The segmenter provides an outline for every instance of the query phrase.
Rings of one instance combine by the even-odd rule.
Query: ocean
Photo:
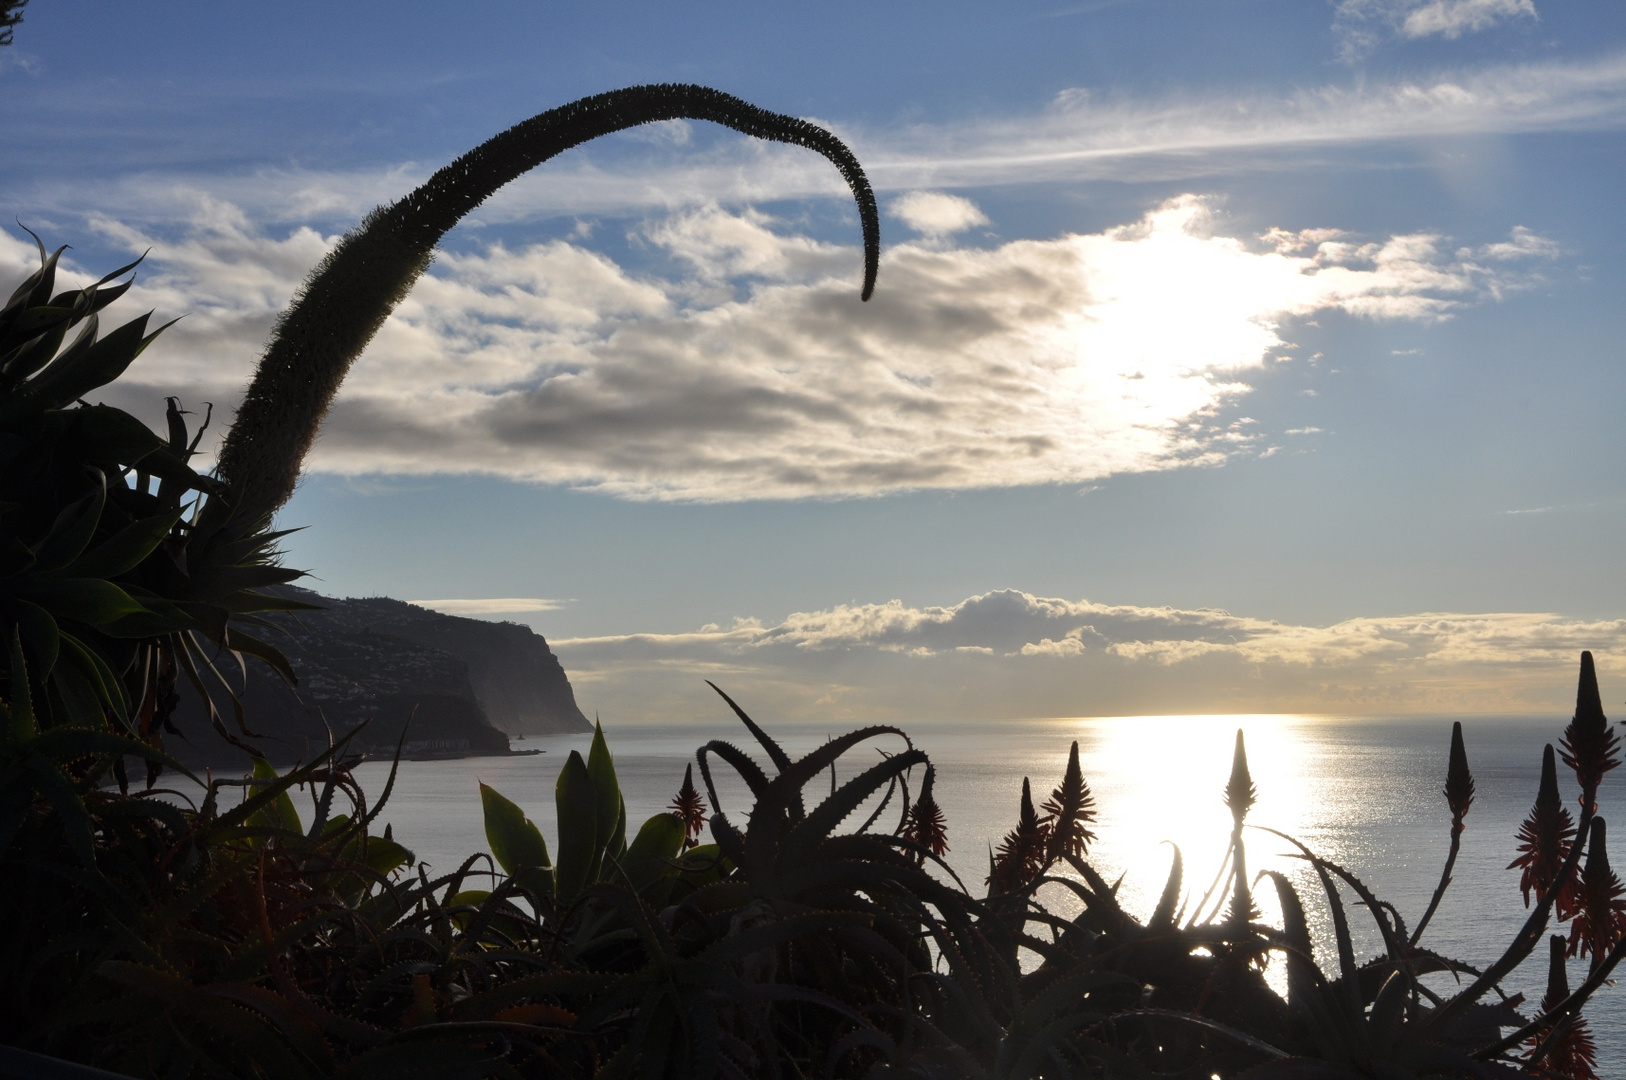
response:
[[[1235,733],[1244,730],[1252,777],[1260,795],[1247,823],[1281,830],[1354,873],[1415,926],[1437,884],[1448,847],[1449,812],[1442,797],[1452,720],[1228,715],[963,722],[926,721],[900,724],[937,767],[936,795],[948,821],[949,863],[976,895],[982,895],[990,850],[1015,824],[1023,777],[1029,777],[1037,804],[1059,783],[1074,739],[1098,812],[1088,858],[1109,882],[1123,878],[1119,896],[1128,910],[1144,917],[1154,906],[1169,869],[1172,842],[1184,852],[1186,889],[1199,897],[1219,870],[1231,824],[1220,795],[1230,772]],[[1476,790],[1452,884],[1422,943],[1481,969],[1494,960],[1526,917],[1513,860],[1516,831],[1536,796],[1543,743],[1559,741],[1566,718],[1488,717],[1462,720]],[[554,845],[554,779],[570,750],[587,751],[589,736],[530,738],[515,746],[547,751],[542,755],[402,763],[393,795],[380,819],[434,871],[447,872],[485,845],[477,784],[488,783],[521,805]],[[727,739],[769,765],[742,724],[605,725],[627,808],[628,832],[670,802],[697,747],[711,739]],[[1282,840],[1256,829],[1248,835],[1249,872],[1277,868],[1292,877],[1312,921],[1324,970],[1335,970],[1325,900],[1313,874]],[[1601,1076],[1626,1075],[1626,987],[1604,987],[1585,1013],[1599,1046]],[[793,757],[848,729],[842,725],[767,723],[768,730]],[[840,761],[838,776],[850,777],[904,744],[890,735],[864,744]],[[713,757],[713,772],[730,819],[742,823],[751,803],[743,786]],[[1542,945],[1507,984],[1538,1002],[1545,987],[1547,949]],[[1345,894],[1359,958],[1381,952],[1381,941],[1366,912]],[[1599,799],[1603,817],[1626,811],[1626,768],[1607,776]],[[382,791],[389,763],[373,761],[356,772],[371,797]],[[1062,914],[1077,910],[1070,893],[1055,886],[1046,896]],[[1276,920],[1275,899],[1267,886],[1256,897],[1268,921]],[[1561,765],[1561,786],[1574,814],[1575,785]],[[827,773],[809,787],[810,800],[829,790]],[[1579,961],[1571,970],[1572,987],[1585,975]]]

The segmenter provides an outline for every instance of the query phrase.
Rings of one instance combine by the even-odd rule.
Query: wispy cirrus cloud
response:
[[[1331,310],[1374,319],[1438,320],[1533,281],[1528,266],[1553,256],[1549,243],[1524,230],[1500,243],[1462,248],[1433,233],[1362,239],[1333,230],[1273,231],[1252,241],[1216,234],[1208,201],[1187,195],[1107,232],[973,248],[936,239],[889,248],[874,302],[857,302],[857,251],[806,237],[761,213],[708,207],[656,217],[638,228],[637,239],[670,255],[672,275],[635,274],[604,255],[566,241],[443,255],[390,319],[352,372],[329,417],[309,467],[349,476],[478,473],[587,488],[629,498],[703,501],[873,495],[890,491],[1086,482],[1113,474],[1219,463],[1262,438],[1249,422],[1220,415],[1283,346],[1282,321]],[[301,227],[280,239],[259,234],[234,207],[209,202],[184,241],[158,248],[129,305],[189,315],[122,380],[115,393],[156,419],[165,394],[232,407],[279,309],[335,239]],[[135,251],[155,242],[133,226],[97,218],[103,235]],[[32,253],[8,240],[0,258],[22,270]]]
[[[911,607],[898,600],[795,613],[770,626],[753,619],[681,634],[647,634],[553,640],[584,697],[609,711],[640,710],[649,718],[684,714],[704,678],[727,681],[732,693],[751,697],[769,714],[787,718],[824,715],[848,719],[1143,714],[1186,711],[1424,712],[1544,710],[1561,707],[1576,657],[1582,649],[1597,649],[1603,671],[1626,675],[1626,620],[1579,621],[1548,613],[1437,613],[1352,619],[1326,626],[1297,625],[1214,610],[1103,604],[1001,589],[945,607]]]
[[[1179,180],[1244,167],[1288,168],[1316,161],[1321,150],[1443,136],[1597,130],[1626,124],[1626,53],[1582,59],[1490,65],[1263,92],[1134,98],[1082,88],[1064,90],[1041,110],[951,123],[861,129],[824,119],[851,143],[879,191],[902,192],[1104,180]],[[493,225],[564,215],[627,214],[716,202],[732,205],[814,197],[846,198],[846,188],[827,162],[803,150],[736,137],[690,139],[691,124],[675,122],[600,142],[518,179],[481,208],[475,219]],[[139,171],[122,175],[52,176],[11,184],[8,213],[80,215],[88,206],[125,222],[173,224],[204,197],[246,208],[258,222],[353,222],[374,206],[399,197],[425,178],[439,162],[397,162],[343,171],[285,167],[184,174]],[[1520,16],[1526,0],[1443,0],[1434,4],[1347,3],[1342,25],[1398,33],[1405,25],[1474,28],[1475,20]]]

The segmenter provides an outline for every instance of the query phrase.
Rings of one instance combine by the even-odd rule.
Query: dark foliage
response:
[[[0,0],[0,46],[8,46],[13,44],[15,26],[23,21],[23,9],[27,6],[28,0]]]

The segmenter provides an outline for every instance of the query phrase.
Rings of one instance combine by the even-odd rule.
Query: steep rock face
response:
[[[542,636],[524,625],[506,622],[498,623],[446,615],[389,598],[370,598],[335,602],[335,616],[372,630],[445,652],[466,664],[472,689],[489,723],[509,735],[556,734],[592,731],[592,727],[576,703],[567,675]]]
[[[310,758],[328,746],[329,732],[339,737],[370,720],[353,748],[374,754],[392,753],[408,721],[405,757],[498,754],[509,752],[508,734],[563,733],[592,730],[576,703],[567,676],[541,637],[524,626],[446,616],[391,599],[339,600],[287,587],[279,591],[323,606],[322,610],[270,617],[287,632],[271,637],[288,657],[300,681],[296,691],[257,661],[251,661],[243,701],[246,724],[259,737],[248,739],[276,763]],[[185,739],[170,742],[169,749],[189,765],[240,766],[249,756],[216,733],[200,695],[183,685],[175,722]],[[226,695],[211,687],[225,729],[242,739]]]

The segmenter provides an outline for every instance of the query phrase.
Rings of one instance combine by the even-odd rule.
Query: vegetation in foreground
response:
[[[735,706],[769,767],[726,741],[697,749],[704,801],[687,771],[672,809],[630,830],[604,733],[565,762],[554,790],[560,831],[551,846],[521,808],[488,786],[480,792],[490,850],[432,878],[397,840],[372,828],[390,793],[369,804],[343,743],[283,777],[264,764],[245,780],[210,779],[196,808],[181,808],[159,788],[129,795],[94,784],[107,753],[69,727],[37,733],[26,701],[8,702],[3,788],[6,793],[0,1039],[139,1077],[552,1077],[1592,1077],[1593,1044],[1580,1010],[1626,954],[1626,900],[1609,863],[1595,791],[1617,757],[1586,654],[1577,712],[1558,749],[1580,788],[1577,818],[1565,806],[1550,745],[1534,807],[1518,838],[1528,921],[1487,967],[1436,954],[1421,939],[1447,887],[1473,789],[1460,727],[1454,730],[1445,787],[1451,844],[1435,898],[1414,928],[1352,873],[1295,844],[1316,874],[1334,931],[1333,954],[1320,965],[1300,895],[1279,872],[1248,876],[1243,827],[1255,794],[1240,733],[1224,800],[1234,823],[1224,878],[1193,902],[1178,851],[1156,910],[1137,918],[1090,864],[1094,808],[1075,745],[1064,777],[1040,808],[1024,783],[1017,822],[992,861],[986,891],[977,896],[941,862],[947,837],[929,758],[895,727],[857,729],[796,760]],[[1537,1008],[1502,993],[1501,982],[1546,939],[1552,954],[1549,990]],[[1378,958],[1356,962],[1347,903],[1373,920],[1386,946]],[[752,791],[754,804],[734,819],[715,794],[715,769],[732,769]],[[896,749],[841,781],[835,771],[857,749],[883,741]],[[1253,890],[1275,891],[1283,925],[1261,923]],[[1590,975],[1572,991],[1565,980],[1565,956],[1590,958]],[[1068,919],[1039,895],[1062,888],[1083,903]],[[1268,964],[1286,967],[1285,998],[1264,981]]]
[[[287,496],[317,425],[351,361],[424,266],[439,235],[508,179],[587,137],[654,119],[689,115],[820,150],[852,184],[865,229],[867,297],[879,252],[873,196],[850,152],[826,132],[699,87],[641,87],[583,100],[510,129],[369,219],[319,268],[278,330],[213,477],[190,467],[200,436],[172,400],[163,437],[124,412],[83,399],[118,377],[155,337],[142,317],[101,335],[99,313],[128,287],[119,271],[84,289],[55,290],[56,253],[0,309],[0,967],[0,1041],[141,1077],[1400,1077],[1593,1076],[1593,1046],[1580,1011],[1626,953],[1626,892],[1609,866],[1598,784],[1619,763],[1618,742],[1602,712],[1591,656],[1583,653],[1575,718],[1545,758],[1535,806],[1518,835],[1526,924],[1484,968],[1433,953],[1421,940],[1448,885],[1474,788],[1460,729],[1454,731],[1445,782],[1450,844],[1435,898],[1413,928],[1353,874],[1292,841],[1315,874],[1334,933],[1332,956],[1318,957],[1301,897],[1280,873],[1248,874],[1244,827],[1256,795],[1240,733],[1224,800],[1234,824],[1221,879],[1191,904],[1178,851],[1158,906],[1143,918],[1124,910],[1089,861],[1095,810],[1075,746],[1064,777],[1039,807],[1025,782],[1015,825],[975,891],[942,862],[948,838],[930,759],[896,727],[861,728],[795,760],[730,700],[768,766],[726,741],[701,746],[672,806],[631,834],[605,738],[566,760],[555,789],[560,828],[552,848],[520,807],[489,788],[480,791],[490,850],[435,878],[376,822],[391,785],[373,803],[355,780],[348,738],[281,777],[263,761],[245,779],[193,778],[163,750],[180,680],[205,694],[218,732],[252,750],[255,737],[223,666],[257,656],[292,681],[286,659],[263,637],[263,612],[295,606],[262,590],[301,576],[280,566],[268,517]],[[1547,940],[1552,979],[1539,1007],[1503,995],[1503,980]],[[1346,897],[1377,926],[1383,955],[1356,962]],[[733,816],[717,797],[714,769],[733,770],[754,800]],[[842,760],[881,739],[889,754],[839,780]],[[157,787],[166,769],[198,783],[200,801]],[[1283,925],[1261,922],[1256,889],[1275,891]],[[1559,790],[1560,757],[1580,790],[1573,815]],[[1589,977],[1571,990],[1565,958],[1587,958]],[[1066,917],[1044,898],[1068,891],[1083,908]],[[1286,968],[1285,997],[1264,981],[1268,963]],[[145,765],[145,789],[132,792],[126,762]]]

